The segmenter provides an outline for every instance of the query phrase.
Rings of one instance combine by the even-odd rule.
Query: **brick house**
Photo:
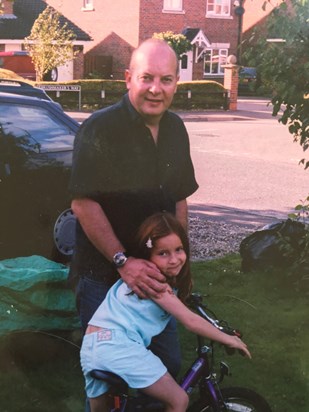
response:
[[[123,79],[125,70],[128,66],[130,56],[133,49],[143,40],[152,36],[154,32],[171,31],[178,33],[184,33],[193,45],[193,49],[181,60],[181,80],[211,79],[223,81],[223,67],[229,54],[236,54],[238,37],[238,17],[235,13],[234,0],[116,0],[75,0],[72,8],[72,0],[46,0],[46,2],[88,33],[94,41],[85,45],[85,75],[95,71],[105,78]]]
[[[244,3],[245,12],[243,16],[242,32],[242,36],[244,40],[245,40],[251,37],[253,31],[257,29],[257,28],[262,31],[264,30],[267,24],[269,17],[275,8],[279,6],[281,3],[285,2],[288,8],[292,7],[290,0],[274,0],[266,3],[265,0],[245,0]],[[244,43],[243,52],[246,46]]]
[[[181,58],[180,69],[181,80],[188,80],[211,79],[223,82],[224,71],[223,66],[226,62],[228,55],[237,53],[239,29],[239,17],[235,12],[234,0],[94,0],[45,0],[45,3],[55,8],[78,34],[77,39],[80,43],[84,56],[84,74],[80,67],[77,71],[76,66],[81,66],[82,59],[72,62],[73,66],[74,78],[86,77],[91,73],[99,77],[119,79],[124,79],[124,71],[128,66],[132,50],[143,40],[152,36],[154,32],[171,31],[185,34],[192,44],[193,49]],[[19,20],[26,19],[27,30],[23,31],[24,37],[29,34],[34,14],[29,21],[28,14],[29,9],[42,10],[44,0],[15,0],[13,7],[13,15],[23,7],[23,12],[18,15]],[[6,40],[0,24],[0,43]],[[18,28],[19,41],[21,32]],[[10,46],[6,43],[5,48]]]
[[[5,56],[0,56],[0,67],[9,68],[5,64],[9,59],[13,60],[19,59],[17,63],[14,62],[14,67],[17,66],[23,74],[23,64],[27,66],[27,70],[32,65],[32,74],[35,79],[35,70],[30,58],[24,50],[23,45],[23,39],[29,35],[34,22],[39,15],[47,6],[43,0],[16,0],[13,2],[7,0],[3,0],[3,12],[0,16],[0,52]],[[75,49],[79,52],[76,58],[67,62],[65,65],[57,68],[58,80],[63,81],[82,77],[84,69],[84,54],[83,50],[86,44],[91,41],[91,37],[84,31],[67,18],[61,15],[60,20],[60,24],[67,24],[68,28],[74,32],[76,39],[73,43]],[[30,78],[31,73],[28,73]]]
[[[252,29],[258,25],[263,25],[267,19],[268,15],[272,12],[272,10],[280,5],[284,1],[289,5],[289,0],[274,0],[270,2],[265,3],[265,0],[245,0],[244,3],[245,12],[243,18],[243,25],[242,29],[244,34],[251,31]]]

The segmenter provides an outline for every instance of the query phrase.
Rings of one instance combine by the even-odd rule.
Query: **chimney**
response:
[[[3,5],[3,14],[10,15],[10,14],[14,14],[13,11],[13,3],[15,2],[7,0],[4,0],[2,1]]]

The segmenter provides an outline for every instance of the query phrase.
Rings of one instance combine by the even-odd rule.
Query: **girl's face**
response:
[[[162,273],[168,277],[174,277],[178,275],[186,261],[187,257],[180,239],[177,235],[173,233],[167,236],[161,238],[156,241],[154,246],[151,252],[150,260],[159,268]]]

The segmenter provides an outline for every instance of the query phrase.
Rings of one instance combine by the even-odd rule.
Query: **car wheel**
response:
[[[43,78],[44,81],[51,81],[56,82],[58,79],[58,72],[57,68],[53,68],[44,75]]]
[[[73,209],[66,209],[59,215],[56,221],[54,228],[54,241],[57,248],[60,253],[67,256],[71,256],[73,253],[75,242],[75,234],[76,218],[72,210]]]

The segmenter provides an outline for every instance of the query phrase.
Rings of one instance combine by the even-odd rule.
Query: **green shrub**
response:
[[[303,236],[300,236],[295,245],[291,243],[288,238],[281,237],[280,242],[280,248],[285,258],[287,258],[291,263],[287,270],[288,276],[298,290],[309,292],[309,226],[308,222],[309,212],[309,195],[303,202],[295,207],[295,213],[289,214],[289,218],[303,223],[305,228]]]
[[[172,108],[183,109],[219,109],[221,108],[226,109],[227,99],[227,93],[223,86],[219,83],[214,81],[208,81],[206,80],[204,81],[180,82],[178,85],[178,89],[176,94],[174,98]],[[188,98],[189,94],[192,97]]]
[[[178,89],[173,102],[172,109],[216,109],[220,108],[227,109],[227,92],[220,83],[213,81],[193,81],[191,82],[179,82]],[[42,82],[41,85],[77,85],[81,87],[81,103],[82,109],[94,110],[111,105],[119,100],[119,98],[127,92],[125,81],[117,80],[86,79],[75,81],[54,83]],[[77,92],[61,92],[58,96],[56,91],[47,91],[52,99],[59,102],[65,109],[76,109],[79,104],[79,96]],[[102,97],[102,91],[104,91],[104,95]]]

